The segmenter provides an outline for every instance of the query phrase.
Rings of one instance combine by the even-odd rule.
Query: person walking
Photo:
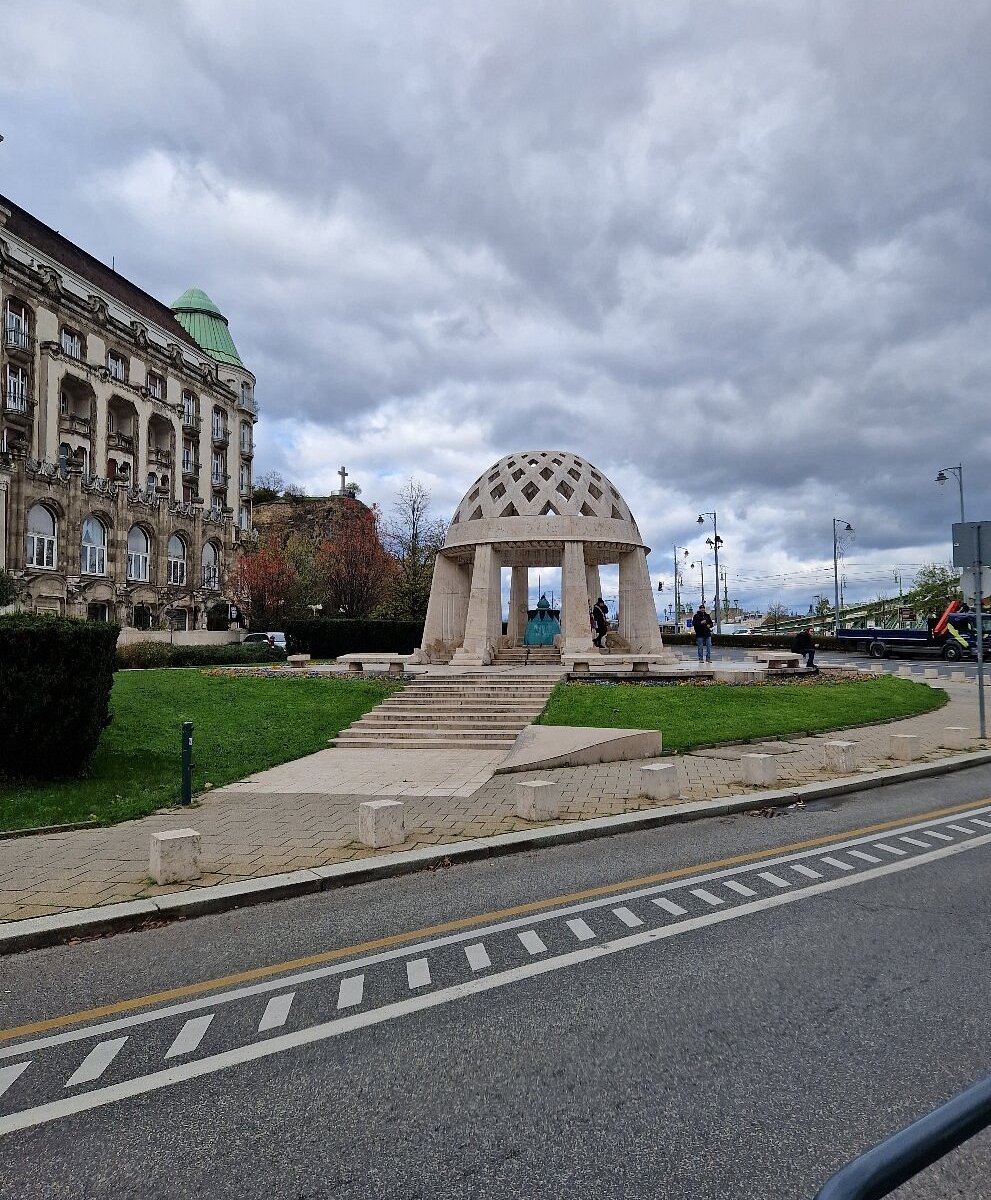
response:
[[[703,655],[705,662],[712,663],[712,640],[713,620],[705,608],[704,602],[700,602],[698,609],[692,619],[692,625],[695,632],[699,663],[703,663]]]
[[[816,647],[812,639],[813,627],[809,626],[797,633],[790,647],[791,652],[801,654],[805,657],[807,669],[818,672],[814,662]]]
[[[602,648],[602,641],[607,632],[608,626],[608,608],[601,596],[596,601],[592,611],[592,619],[595,631],[593,643],[597,648]]]

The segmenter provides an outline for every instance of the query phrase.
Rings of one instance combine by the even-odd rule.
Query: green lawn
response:
[[[633,685],[600,686],[564,683],[556,688],[540,720],[541,724],[613,728],[661,729],[665,752],[683,751],[691,746],[833,730],[932,711],[947,703],[945,691],[887,676],[860,681],[736,686],[725,685],[648,687]]]
[[[0,782],[0,831],[95,819],[108,824],[140,816],[180,799],[180,725],[185,719],[194,722],[193,789],[200,792],[208,782],[215,787],[326,747],[327,741],[395,690],[395,685],[383,682],[330,679],[211,676],[196,670],[144,670],[116,674],[112,696],[113,721],[104,733],[85,779],[31,784]]]

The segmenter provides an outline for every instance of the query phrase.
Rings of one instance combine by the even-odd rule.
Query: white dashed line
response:
[[[491,964],[490,956],[482,943],[474,943],[465,947],[465,953],[469,966],[474,973],[488,968]]]
[[[99,1079],[128,1040],[127,1036],[120,1038],[102,1042],[93,1048],[67,1082],[64,1087],[68,1088]]]
[[[690,889],[692,894],[712,907],[716,907],[725,903],[724,899],[716,895],[707,889],[697,888]]]
[[[673,916],[681,916],[686,915],[687,910],[683,907],[665,897],[659,897],[652,900],[654,904]]]
[[[359,974],[342,980],[339,987],[337,1006],[338,1010],[357,1006],[362,1004],[363,998],[364,974]]]
[[[827,856],[821,859],[822,862],[838,869],[845,871],[850,871],[854,870],[853,865],[844,862],[834,857]]]
[[[946,827],[957,832],[970,836],[974,836],[974,830],[957,824],[950,824]]]
[[[951,842],[954,840],[951,836],[928,828],[923,831],[926,836],[930,836],[945,842]]]
[[[932,848],[931,843],[906,835],[900,837],[899,840],[919,848],[928,849]]]
[[[535,931],[530,930],[518,933],[518,938],[529,954],[534,955],[546,953],[547,947]]]
[[[802,864],[792,864],[792,870],[801,875],[807,878],[814,879],[821,879],[823,875],[819,872]]]
[[[272,998],[266,1006],[257,1031],[262,1033],[272,1029],[281,1027],[286,1023],[295,995],[294,991]]]
[[[773,873],[769,872],[759,872],[759,877],[779,888],[783,889],[792,887],[790,882]]]
[[[413,990],[430,985],[431,979],[428,961],[425,957],[408,961],[406,965],[408,984],[409,988]]]
[[[579,941],[586,941],[594,939],[596,935],[587,923],[581,919],[577,918],[566,921],[567,926]]]
[[[197,1049],[213,1019],[213,1014],[187,1020],[164,1057],[168,1058],[179,1057],[193,1052]]]
[[[876,856],[857,849],[851,849],[846,852],[852,857],[855,857],[863,861],[875,864],[879,864],[882,860]]]
[[[890,845],[886,843],[875,843],[875,848],[886,852],[894,856],[905,856],[907,851]]]
[[[643,920],[634,914],[629,908],[624,907],[620,907],[613,910],[613,914],[628,928],[635,928],[643,925]]]
[[[991,823],[983,819],[976,817],[967,818],[972,821],[972,823],[976,824],[988,829],[991,829]]]
[[[755,890],[735,880],[724,880],[724,886],[742,896],[748,897],[752,897],[756,895]]]
[[[30,1064],[31,1060],[0,1068],[0,1096],[2,1096],[27,1068]]]

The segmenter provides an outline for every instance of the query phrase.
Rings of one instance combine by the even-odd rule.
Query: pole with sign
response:
[[[967,571],[971,569],[976,583],[975,612],[975,626],[979,715],[979,736],[983,741],[986,737],[986,721],[984,687],[983,604],[983,544],[991,545],[991,522],[959,522],[952,525],[953,555],[953,565]]]

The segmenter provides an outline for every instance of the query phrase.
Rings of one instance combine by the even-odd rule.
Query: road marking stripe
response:
[[[930,836],[945,842],[952,842],[954,839],[950,836],[934,830],[932,829],[926,829],[925,832],[926,836]]]
[[[834,857],[827,856],[821,859],[822,862],[841,870],[846,871],[850,871],[854,870],[853,865],[844,862]]]
[[[29,1066],[32,1060],[22,1062],[13,1064],[6,1067],[0,1068],[0,1098]]]
[[[579,918],[566,921],[567,926],[579,941],[587,941],[595,938],[595,933],[585,921]]]
[[[274,1028],[279,1028],[285,1024],[295,996],[294,991],[272,998],[267,1004],[258,1027],[258,1032],[262,1033]]]
[[[822,879],[822,873],[802,864],[792,864],[791,869],[797,873],[811,879]]]
[[[740,895],[748,897],[752,897],[756,895],[755,890],[735,880],[724,880],[724,886]]]
[[[644,924],[643,920],[634,914],[629,908],[624,907],[620,907],[612,910],[614,915],[628,928],[635,928]]]
[[[988,822],[977,817],[968,818],[974,823],[986,828],[991,829],[991,823]]]
[[[652,900],[654,904],[670,914],[674,916],[682,916],[686,914],[687,910],[683,907],[672,901],[664,897],[659,897]]]
[[[488,952],[482,943],[475,943],[465,947],[465,952],[468,963],[472,971],[475,972],[486,969],[492,964]]]
[[[958,824],[950,824],[946,827],[957,832],[965,834],[969,836],[973,836],[974,830]]]
[[[513,917],[533,913],[640,888],[819,848],[858,838],[868,840],[872,835],[899,828],[921,828],[934,820],[973,811],[988,811],[989,801],[970,801],[907,818],[903,817],[858,828],[839,835],[830,834],[794,843],[659,872],[651,875],[521,904],[510,908],[475,915],[248,970],[0,1030],[0,1042],[7,1041],[172,1002],[219,991],[377,951]],[[213,996],[198,1005],[224,1003],[227,995]],[[286,978],[266,985],[273,990],[286,987]],[[0,1052],[6,1058],[23,1050],[23,1046]],[[235,995],[256,994],[267,986],[261,985],[251,993],[241,990]],[[81,1031],[80,1037],[91,1036],[93,1029]],[[967,817],[991,829],[991,823]],[[116,1022],[112,1027],[126,1027],[128,1022]],[[183,1011],[178,1005],[172,1012]]]
[[[699,916],[677,923],[644,930],[563,954],[457,984],[299,1031],[281,1035],[104,1088],[94,1090],[0,1117],[0,1136],[99,1107],[293,1049],[312,1045],[347,1033],[537,976],[718,924],[913,869],[990,843],[991,835],[983,835],[974,841],[956,844],[863,871]]]
[[[699,888],[690,889],[692,894],[712,907],[722,906],[725,902],[724,899],[716,895],[707,889]]]
[[[213,1019],[213,1013],[186,1021],[165,1056],[166,1058],[179,1057],[193,1052],[197,1049]]]
[[[93,1081],[101,1077],[128,1039],[126,1036],[121,1038],[98,1043],[89,1053],[66,1083],[66,1088]]]
[[[409,988],[413,990],[430,985],[431,979],[428,960],[424,957],[408,961],[406,965],[408,984]]]
[[[882,850],[894,856],[905,856],[907,851],[890,845],[886,843],[875,843],[874,846],[877,849]]]
[[[852,857],[855,857],[863,861],[876,864],[882,861],[877,856],[855,849],[851,849],[846,852]]]
[[[363,1000],[363,994],[364,974],[358,974],[341,980],[338,993],[337,1008],[339,1010],[360,1005]]]
[[[909,836],[901,836],[899,840],[920,848],[931,849],[931,843]]]
[[[771,872],[758,872],[759,877],[781,889],[789,888],[793,885],[790,882]]]
[[[536,955],[546,953],[547,947],[539,936],[535,931],[530,930],[519,933],[518,938],[530,955]]]

